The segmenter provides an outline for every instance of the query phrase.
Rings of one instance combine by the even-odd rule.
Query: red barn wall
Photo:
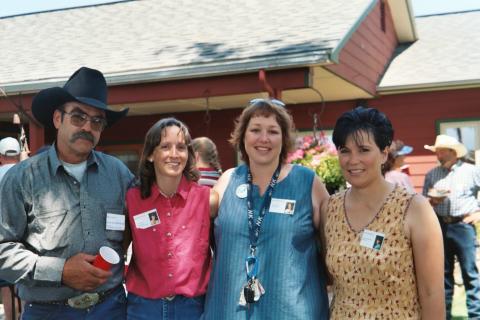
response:
[[[362,88],[372,94],[376,94],[376,86],[384,72],[398,43],[396,36],[392,18],[387,2],[384,2],[385,22],[385,30],[382,30],[381,21],[381,0],[365,19],[354,33],[345,46],[341,51],[339,58],[339,64],[327,66],[326,68],[350,82]]]

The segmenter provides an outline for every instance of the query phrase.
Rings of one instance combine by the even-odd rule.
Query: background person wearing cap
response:
[[[476,232],[473,224],[480,219],[480,208],[476,197],[480,187],[480,168],[465,162],[461,158],[467,154],[467,148],[454,138],[446,135],[438,135],[433,146],[425,145],[425,149],[435,152],[440,165],[429,171],[426,176],[422,194],[428,197],[439,219],[443,235],[445,258],[445,286],[447,319],[451,318],[451,306],[454,288],[454,257],[457,256],[460,266],[466,293],[466,299],[469,319],[480,319],[480,281],[476,261]]]
[[[19,162],[20,148],[19,143],[16,139],[9,137],[0,140],[0,181],[1,181],[6,172],[17,163]]]
[[[118,112],[110,110],[107,105],[107,85],[102,73],[96,70],[83,67],[74,73],[62,88],[56,87],[42,90],[33,99],[32,112],[36,119],[46,127],[55,127],[57,131],[55,144],[46,151],[21,162],[9,170],[0,185],[0,213],[2,222],[0,228],[0,278],[17,284],[19,297],[26,302],[22,319],[126,319],[125,293],[122,285],[123,275],[123,263],[117,264],[107,271],[94,267],[92,263],[100,247],[104,245],[111,247],[123,257],[122,241],[125,224],[125,194],[134,177],[120,160],[94,150],[104,128],[125,116],[128,110]]]
[[[391,145],[389,149],[387,160],[382,168],[382,172],[385,176],[385,180],[389,182],[403,187],[411,193],[415,193],[414,188],[409,176],[406,173],[402,172],[402,167],[404,167],[405,156],[413,151],[413,147],[404,144],[401,140],[395,140]]]

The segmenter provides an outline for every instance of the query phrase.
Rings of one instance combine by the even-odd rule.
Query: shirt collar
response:
[[[462,161],[459,159],[457,159],[457,160],[452,166],[450,169],[450,171],[454,171],[462,165]]]
[[[62,165],[62,164],[59,159],[58,156],[56,148],[56,144],[54,143],[48,150],[48,155],[50,167],[51,171],[56,173],[58,170]],[[96,155],[93,149],[87,159],[87,168],[94,164],[98,166],[98,160]]]
[[[178,187],[174,197],[178,195],[185,201],[191,188],[191,184],[193,183],[186,179],[186,177],[182,174],[181,180]],[[155,183],[153,183],[151,189],[151,196],[154,198],[161,196],[164,198],[166,198],[160,194],[159,186]]]

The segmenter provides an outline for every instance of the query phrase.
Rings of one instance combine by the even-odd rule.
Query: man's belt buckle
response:
[[[78,309],[85,309],[90,307],[93,306],[98,303],[99,299],[99,294],[97,293],[84,293],[82,294],[74,297],[68,298],[67,303],[70,307]]]

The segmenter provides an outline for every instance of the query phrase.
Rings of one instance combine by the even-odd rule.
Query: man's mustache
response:
[[[80,131],[74,134],[73,135],[70,140],[72,142],[76,141],[76,140],[81,138],[90,141],[93,145],[94,141],[94,138],[92,134],[88,132],[84,131]]]

